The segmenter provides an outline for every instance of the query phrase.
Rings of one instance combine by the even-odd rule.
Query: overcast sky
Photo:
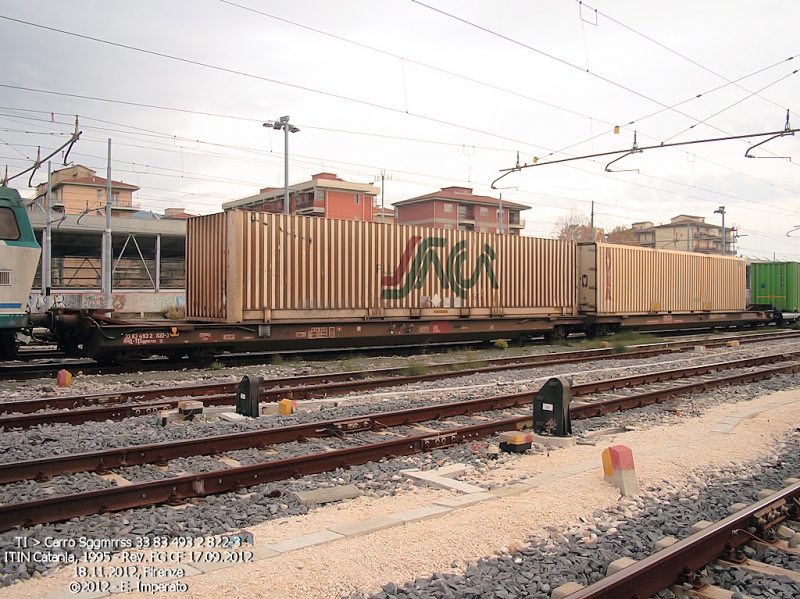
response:
[[[786,236],[800,221],[800,139],[788,136],[772,140],[745,157],[748,148],[766,137],[649,150],[623,158],[604,171],[613,156],[542,166],[548,160],[631,148],[645,146],[784,130],[789,109],[791,127],[800,127],[800,46],[792,29],[800,19],[800,3],[788,0],[642,2],[633,0],[540,0],[483,2],[467,0],[261,0],[0,1],[0,51],[4,57],[0,83],[0,161],[13,174],[31,165],[39,145],[44,156],[67,140],[77,114],[83,135],[68,158],[105,174],[107,138],[112,138],[113,178],[141,187],[134,200],[150,211],[180,206],[195,214],[218,212],[222,203],[256,193],[261,186],[283,186],[284,133],[261,127],[264,121],[288,115],[300,131],[290,137],[290,184],[325,170],[352,181],[370,182],[386,171],[386,205],[455,184],[531,206],[524,214],[527,235],[550,236],[556,219],[571,209],[588,214],[594,200],[596,225],[607,230],[638,221],[665,223],[678,214],[693,214],[719,225],[718,206],[726,206],[726,225],[738,227],[740,256],[800,261],[800,230]],[[509,174],[491,188],[503,169],[515,166],[518,152],[523,165],[538,157],[540,165]],[[28,197],[28,176],[12,181]],[[33,185],[46,179],[46,167],[33,178]]]

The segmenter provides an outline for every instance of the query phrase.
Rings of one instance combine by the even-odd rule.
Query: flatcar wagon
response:
[[[187,321],[154,323],[118,321],[91,311],[53,311],[51,323],[60,345],[67,353],[118,362],[134,362],[152,354],[208,360],[225,351],[265,351],[476,340],[523,339],[533,336],[563,337],[571,333],[606,334],[629,328],[656,330],[766,324],[773,318],[769,307],[746,307],[744,261],[736,258],[605,244],[579,244],[558,240],[249,212],[233,211],[189,219],[186,244]]]
[[[41,250],[37,242],[25,209],[17,190],[7,187],[0,187],[0,357],[7,359],[17,358],[17,347],[24,338],[24,333],[28,328],[28,300]]]

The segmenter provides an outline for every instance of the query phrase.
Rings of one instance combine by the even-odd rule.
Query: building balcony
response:
[[[135,212],[141,210],[141,206],[140,203],[135,203],[125,204],[117,203],[113,202],[109,205],[114,211],[118,210]],[[104,211],[104,208],[100,209]]]
[[[514,221],[509,222],[508,225],[511,229],[524,229],[526,224],[526,220],[522,220],[516,219],[516,222]]]
[[[470,207],[459,207],[458,210],[457,220],[459,225],[466,225],[470,224],[474,227],[476,222],[475,217],[475,213],[474,208]]]
[[[309,205],[310,206],[297,207],[294,212],[296,215],[313,216],[325,216],[325,208],[321,206],[317,206]]]

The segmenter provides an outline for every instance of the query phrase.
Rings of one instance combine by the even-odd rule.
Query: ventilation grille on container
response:
[[[9,286],[11,285],[11,271],[7,270],[0,270],[0,285]]]

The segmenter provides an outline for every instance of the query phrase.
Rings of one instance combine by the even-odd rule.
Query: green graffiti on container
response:
[[[461,241],[454,246],[443,263],[437,250],[446,246],[446,238],[423,238],[415,237],[410,240],[407,248],[394,274],[382,277],[384,287],[392,286],[393,288],[384,288],[381,295],[382,299],[403,299],[414,289],[420,289],[431,272],[437,277],[443,289],[452,289],[461,299],[468,298],[468,291],[475,286],[484,271],[493,289],[497,289],[498,285],[492,264],[496,258],[496,254],[492,247],[486,244],[477,260],[470,276],[465,278],[462,274],[464,265],[469,259],[466,241]],[[403,286],[395,287],[404,274],[406,274]],[[416,245],[416,252],[412,251]]]

